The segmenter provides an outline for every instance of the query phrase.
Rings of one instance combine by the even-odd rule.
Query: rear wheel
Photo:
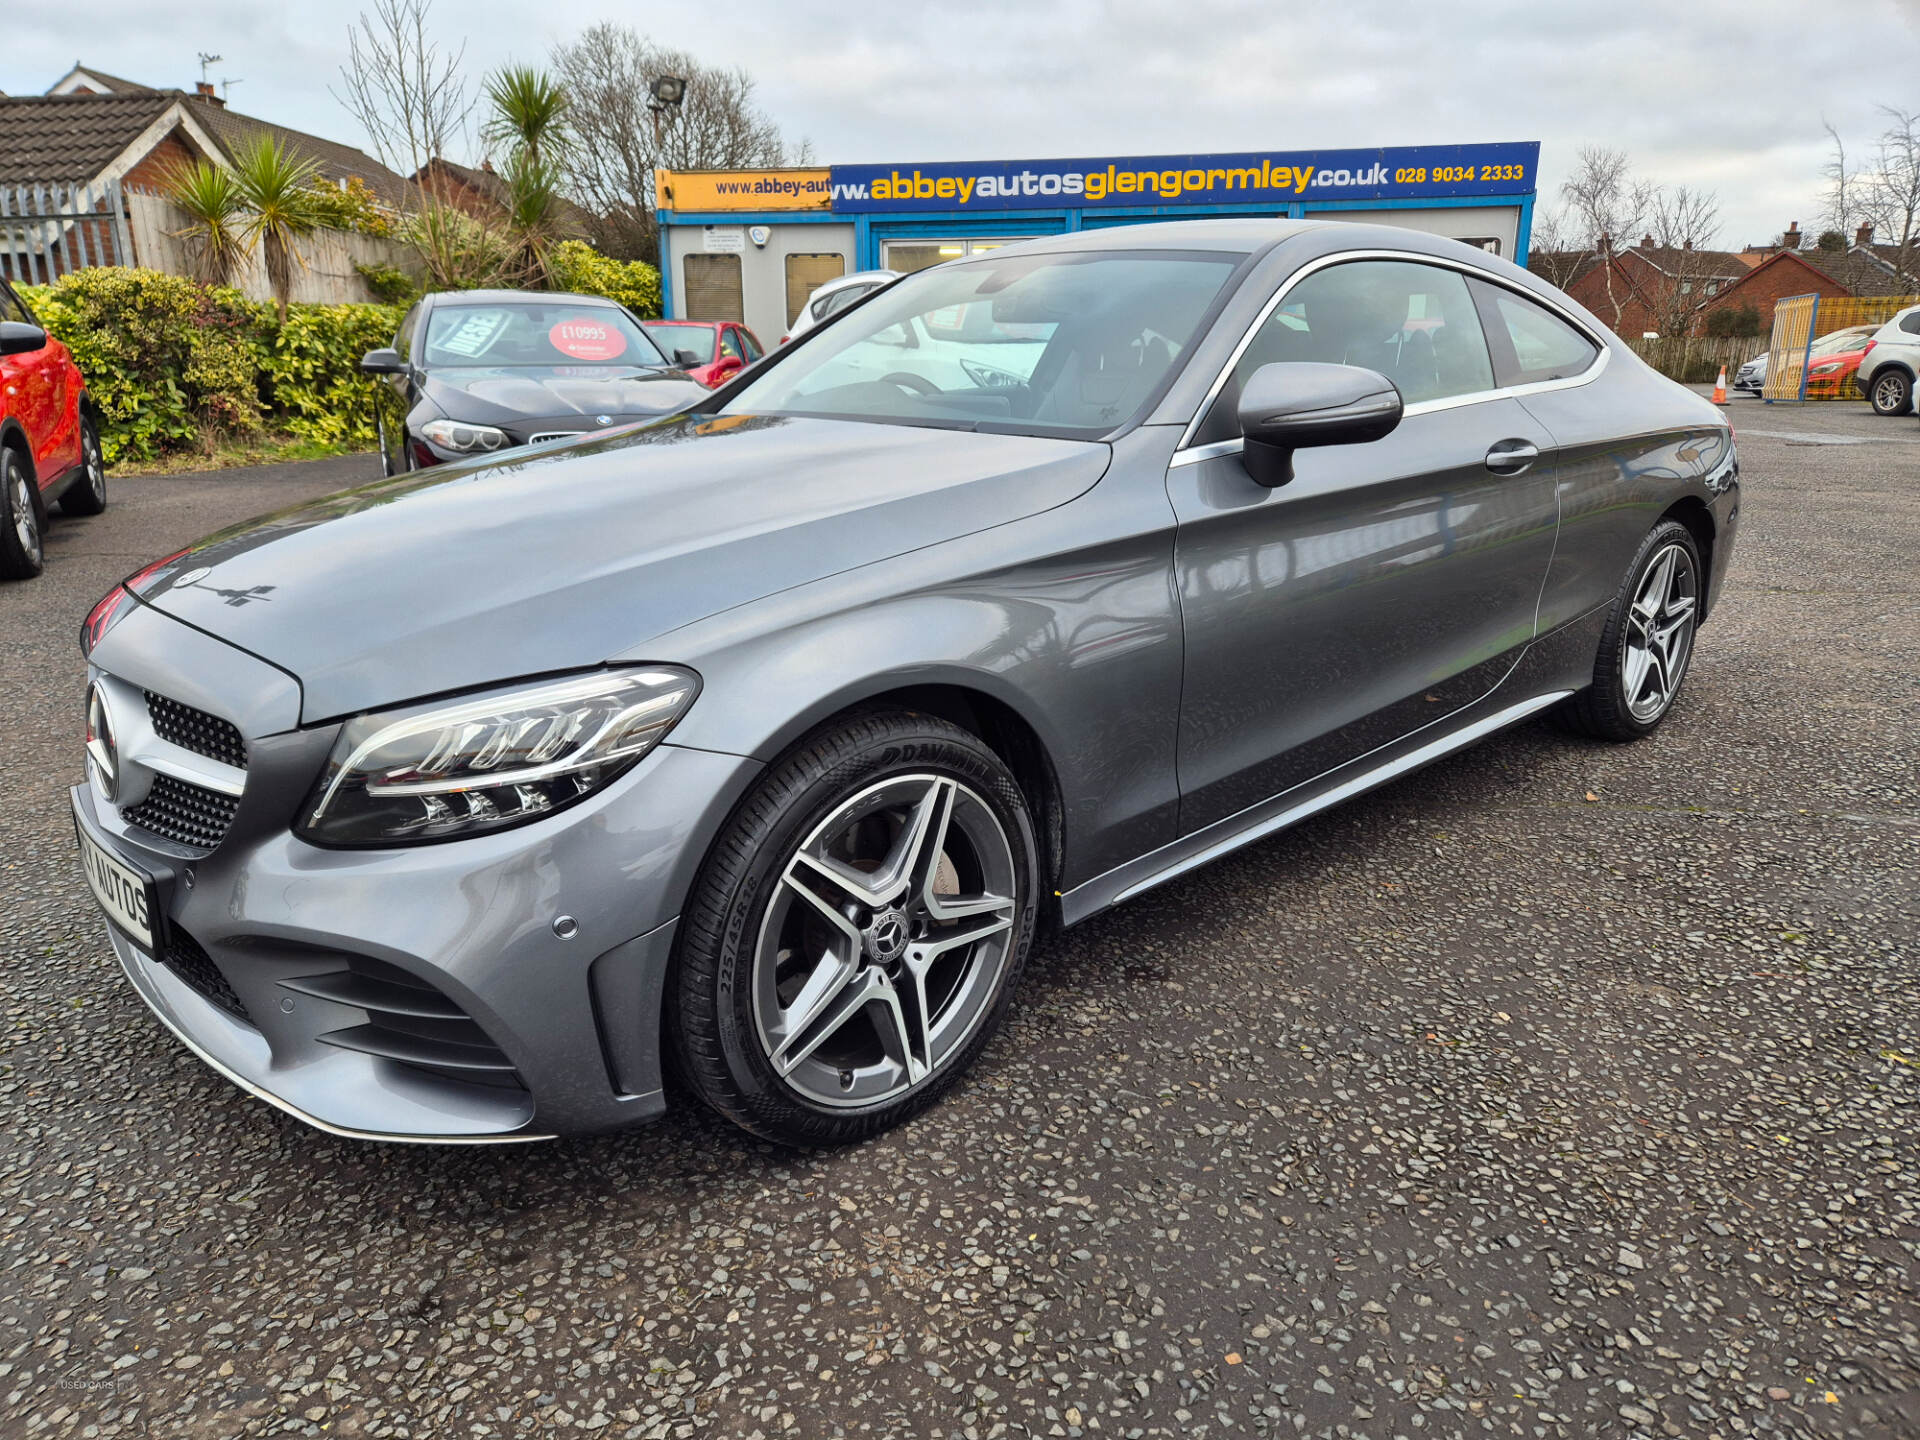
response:
[[[1703,571],[1696,542],[1686,527],[1670,519],[1655,527],[1640,548],[1617,595],[1600,643],[1592,684],[1567,700],[1555,714],[1567,728],[1595,737],[1619,741],[1635,740],[1652,732],[1670,711],[1688,670],[1703,592]]]
[[[93,420],[83,415],[80,422],[82,449],[82,472],[62,494],[60,502],[63,513],[75,516],[94,516],[103,512],[107,504],[107,484],[102,447]]]
[[[974,1060],[1004,1016],[1036,924],[1037,870],[1032,827],[1023,795],[999,758],[969,733],[928,716],[884,712],[839,721],[806,740],[758,784],[714,847],[685,916],[671,1001],[674,1048],[684,1077],[711,1107],[752,1132],[787,1145],[828,1145],[856,1140],[897,1124],[934,1102]]]
[[[22,579],[37,576],[43,568],[43,550],[35,490],[26,465],[15,450],[0,444],[0,579]]]
[[[1904,371],[1890,366],[1874,378],[1869,387],[1869,401],[1875,413],[1884,416],[1905,415],[1910,410],[1914,382]]]

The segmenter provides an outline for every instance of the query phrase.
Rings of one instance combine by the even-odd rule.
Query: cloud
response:
[[[966,5],[827,5],[815,0],[730,0],[727,5],[649,10],[655,38],[754,73],[764,106],[827,161],[913,161],[1539,139],[1548,193],[1586,142],[1623,146],[1647,177],[1718,190],[1727,244],[1757,241],[1817,212],[1823,115],[1863,142],[1874,132],[1874,103],[1911,103],[1920,32],[1909,0],[1853,0],[1837,24],[1832,9],[1781,0],[1618,0],[1592,7],[1482,0],[1423,6],[1366,0],[1319,6],[1210,0],[1158,5],[1140,0],[971,0]],[[63,74],[76,58],[148,83],[187,86],[198,77],[197,49],[224,55],[212,74],[241,77],[231,96],[236,108],[352,143],[366,143],[331,95],[354,8],[193,0],[157,8],[130,0],[86,0],[69,7],[15,7],[0,60],[0,89],[34,94]],[[447,40],[466,39],[475,70],[536,55],[600,18],[635,24],[635,11],[617,0],[561,0],[535,8],[519,0],[441,0],[435,19]]]

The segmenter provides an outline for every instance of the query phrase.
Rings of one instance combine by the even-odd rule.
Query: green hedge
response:
[[[249,301],[238,292],[148,270],[106,267],[76,271],[48,287],[27,288],[24,296],[47,328],[71,348],[103,417],[102,439],[108,460],[150,460],[166,452],[208,447],[219,435],[242,437],[273,431],[346,447],[371,445],[374,440],[373,384],[356,367],[364,351],[390,343],[403,311],[386,305],[293,305],[283,326],[273,306]]]
[[[106,267],[74,271],[51,286],[22,289],[41,322],[71,348],[103,417],[102,440],[108,461],[155,459],[168,451],[210,450],[216,438],[282,433],[347,449],[375,443],[374,384],[356,368],[365,351],[390,344],[405,307],[385,304],[293,304],[283,325],[273,305],[248,301],[239,291],[144,269]],[[660,276],[650,264],[611,260],[578,241],[555,247],[555,288],[607,296],[646,318],[660,314]]]

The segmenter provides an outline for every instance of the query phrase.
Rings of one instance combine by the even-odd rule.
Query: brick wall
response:
[[[134,165],[123,178],[123,184],[130,187],[164,192],[173,171],[200,158],[198,152],[189,146],[177,127]]]

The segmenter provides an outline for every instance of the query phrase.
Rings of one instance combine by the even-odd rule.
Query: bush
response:
[[[373,382],[360,374],[357,362],[369,350],[390,345],[404,311],[400,307],[362,304],[291,305],[286,324],[274,324],[268,314],[269,335],[258,360],[269,408],[293,436],[345,447],[370,444],[376,439]]]
[[[422,294],[415,279],[396,266],[355,262],[354,267],[378,302],[389,305],[407,306]]]
[[[23,291],[42,323],[72,350],[100,412],[102,446],[109,461],[151,460],[170,450],[210,449],[219,436],[255,436],[270,426],[306,438],[346,445],[372,440],[372,382],[359,375],[356,364],[365,350],[389,343],[401,316],[398,308],[376,305],[292,306],[284,326],[271,306],[255,304],[234,291],[148,270],[103,267],[73,272],[49,286]]]
[[[1752,337],[1761,334],[1760,318],[1756,307],[1750,303],[1741,306],[1715,310],[1707,316],[1705,329],[1708,336],[1717,338],[1736,337]]]
[[[607,257],[580,240],[567,240],[553,248],[551,266],[555,291],[597,295],[619,302],[641,318],[658,318],[661,308],[660,274],[654,266],[640,261],[620,261]]]

